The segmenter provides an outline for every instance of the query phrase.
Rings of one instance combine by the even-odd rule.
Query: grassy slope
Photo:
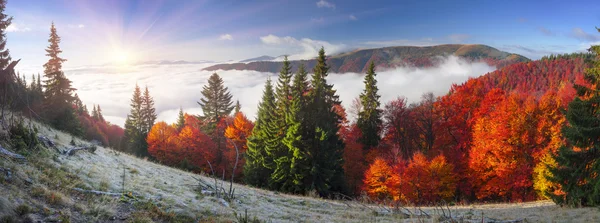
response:
[[[164,166],[104,148],[100,148],[94,153],[83,151],[69,157],[62,155],[52,149],[46,149],[28,154],[28,163],[20,164],[0,157],[0,168],[11,168],[13,177],[8,181],[4,172],[0,171],[0,215],[17,215],[10,211],[23,204],[32,208],[31,214],[15,217],[17,219],[27,217],[33,220],[47,221],[61,219],[69,219],[73,222],[113,221],[118,222],[137,220],[174,221],[178,219],[182,222],[190,221],[190,217],[208,222],[221,221],[228,222],[235,221],[234,212],[241,213],[247,210],[249,216],[255,216],[259,219],[274,222],[415,222],[419,218],[387,213],[384,208],[358,202],[336,201],[282,194],[235,184],[237,199],[229,203],[214,197],[201,195],[195,191],[193,177],[199,177],[210,183],[210,178]],[[548,201],[523,203],[458,206],[450,207],[453,216],[462,216],[468,219],[479,219],[483,216],[498,219],[514,219],[525,218],[529,222],[600,222],[600,212],[594,208],[584,208],[576,209],[562,208]],[[123,171],[125,171],[125,190],[140,195],[136,199],[84,194],[72,191],[73,187],[115,192],[121,192]],[[58,136],[57,143],[60,150],[67,148],[72,136],[44,127],[39,127],[41,133],[51,138]],[[433,208],[422,208],[433,216],[441,214]]]

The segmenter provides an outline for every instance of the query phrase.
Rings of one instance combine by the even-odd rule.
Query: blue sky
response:
[[[110,1],[82,0],[8,0],[6,14],[14,17],[13,24],[8,30],[8,46],[14,58],[23,58],[22,66],[39,67],[45,62],[44,49],[46,47],[50,22],[55,21],[62,42],[63,56],[69,60],[64,66],[71,67],[112,62],[116,60],[138,61],[151,60],[208,60],[217,61],[238,60],[264,55],[278,56],[284,54],[292,55],[297,59],[314,56],[317,48],[323,45],[330,54],[338,53],[358,48],[369,48],[398,45],[432,45],[448,43],[473,43],[486,44],[499,49],[520,54],[535,59],[547,54],[580,51],[595,43],[600,43],[600,37],[594,26],[600,26],[600,3],[593,1],[402,1],[299,0],[295,1],[278,0],[272,1],[190,0],[136,1],[116,0]]]

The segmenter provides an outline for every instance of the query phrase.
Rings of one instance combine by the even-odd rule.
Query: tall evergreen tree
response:
[[[3,69],[7,67],[11,61],[10,53],[8,49],[6,47],[7,42],[6,39],[6,29],[11,25],[13,17],[5,14],[6,0],[0,0],[0,69]]]
[[[268,186],[268,182],[272,169],[272,162],[267,155],[265,138],[267,137],[268,124],[272,118],[276,107],[275,102],[275,95],[272,84],[270,79],[267,79],[261,101],[258,106],[257,117],[256,122],[252,131],[252,135],[247,140],[246,160],[244,168],[244,175],[246,183],[263,188]]]
[[[240,100],[236,100],[236,102],[234,110],[234,115],[240,112],[241,109],[241,105],[239,101]]]
[[[600,45],[594,45],[589,49],[596,56],[592,63],[593,67],[586,69],[585,78],[593,87],[588,87],[581,85],[576,85],[577,93],[577,97],[570,103],[566,112],[566,119],[568,123],[563,129],[563,134],[566,139],[566,144],[559,148],[558,152],[554,157],[557,163],[557,167],[550,167],[550,171],[552,175],[549,180],[559,184],[563,193],[555,193],[549,194],[556,203],[572,206],[600,206],[600,156],[600,90],[598,86],[600,83]]]
[[[157,116],[156,111],[154,107],[154,100],[151,96],[149,92],[148,87],[146,86],[142,97],[141,116],[142,122],[142,126],[141,131],[145,138],[150,131],[156,120]],[[100,109],[99,106],[98,109]]]
[[[201,92],[203,97],[198,103],[201,107],[203,111],[203,119],[209,123],[209,128],[207,132],[210,134],[215,130],[217,124],[222,117],[230,115],[230,114],[233,109],[232,100],[232,96],[229,91],[227,87],[224,86],[224,83],[217,73],[213,73],[208,80],[208,84],[204,86]]]
[[[100,105],[97,105],[98,120],[101,122],[105,122],[105,120],[102,113],[102,109],[101,109]]]
[[[276,90],[276,106],[274,116],[269,124],[270,132],[273,132],[267,140],[267,152],[275,164],[275,168],[270,180],[270,187],[273,189],[280,190],[283,182],[287,181],[290,176],[289,172],[290,158],[288,155],[289,150],[286,145],[282,142],[288,130],[288,123],[286,117],[290,112],[291,94],[291,88],[290,83],[292,76],[291,70],[292,68],[288,59],[285,55],[282,67],[279,74]]]
[[[185,116],[181,106],[178,114],[178,117],[176,125],[178,131],[182,131],[180,130],[183,129],[185,125]]]
[[[371,61],[364,80],[365,88],[360,95],[360,100],[362,105],[362,109],[358,115],[357,125],[362,134],[359,140],[366,149],[374,148],[379,144],[381,129],[382,131],[382,111],[380,108],[380,96],[378,92],[377,82],[375,78],[376,75],[374,62]]]
[[[143,114],[142,112],[143,104],[143,100],[141,90],[137,84],[136,84],[131,101],[130,105],[131,109],[126,119],[125,125],[125,131],[124,135],[126,151],[135,155],[142,156],[144,153],[145,138],[142,131],[144,124]]]
[[[96,121],[98,120],[98,112],[95,104],[93,104],[93,108],[91,114],[92,119]]]
[[[308,155],[311,165],[310,175],[308,181],[310,184],[309,188],[316,190],[320,195],[325,196],[331,195],[332,192],[344,192],[345,188],[344,184],[343,159],[343,151],[344,145],[343,140],[339,138],[338,133],[342,118],[335,112],[334,107],[341,104],[332,85],[328,84],[326,80],[329,68],[326,62],[325,50],[322,47],[317,58],[317,63],[313,70],[311,85],[312,88],[308,95],[308,117],[312,118],[305,124],[309,130],[307,133],[308,143]]]
[[[82,133],[80,125],[74,111],[73,106],[75,99],[72,94],[76,89],[71,86],[71,81],[66,77],[62,71],[62,63],[67,60],[62,58],[58,55],[63,52],[61,51],[59,45],[61,39],[58,35],[54,23],[52,23],[50,36],[48,41],[50,44],[46,50],[47,54],[45,55],[51,57],[44,65],[45,70],[44,73],[46,78],[45,82],[44,101],[44,118],[57,129],[64,130],[80,136]]]
[[[289,127],[282,142],[287,148],[287,154],[279,160],[279,172],[274,172],[272,178],[278,181],[281,185],[281,190],[286,192],[295,193],[302,193],[306,192],[305,178],[309,175],[310,168],[307,157],[307,148],[305,135],[307,130],[304,123],[311,118],[306,116],[307,112],[306,98],[305,94],[309,89],[306,72],[303,64],[301,64],[294,78],[291,93],[292,100],[290,106],[290,110],[286,115],[286,121]]]

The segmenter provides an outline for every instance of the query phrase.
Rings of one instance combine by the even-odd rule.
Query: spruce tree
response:
[[[43,107],[44,111],[44,118],[52,125],[58,129],[67,131],[76,135],[81,135],[82,133],[79,123],[72,105],[74,104],[75,98],[72,94],[76,89],[71,86],[71,82],[65,75],[62,70],[62,62],[67,61],[59,56],[62,51],[59,46],[60,38],[57,33],[54,23],[52,23],[50,36],[48,41],[50,44],[46,50],[47,54],[50,58],[46,64],[44,64],[45,71],[44,72],[46,78],[44,88],[44,103]]]
[[[216,127],[216,125],[222,117],[230,115],[231,112],[234,108],[231,101],[232,97],[227,87],[224,86],[224,83],[217,73],[213,73],[208,80],[208,84],[204,86],[201,92],[202,96],[203,96],[198,103],[201,107],[203,111],[203,119],[209,123],[209,126],[207,130],[207,134],[212,134]]]
[[[313,70],[311,85],[311,90],[308,95],[308,117],[310,117],[306,125],[309,130],[307,131],[308,145],[308,158],[311,164],[311,168],[308,182],[310,183],[309,188],[315,190],[322,196],[329,196],[333,192],[344,192],[345,188],[344,184],[343,159],[343,152],[344,144],[337,134],[341,123],[343,119],[334,111],[334,106],[339,106],[341,103],[332,85],[328,84],[326,80],[329,68],[326,62],[325,50],[322,47],[317,58],[317,63]]]
[[[279,161],[281,170],[278,172],[274,172],[272,177],[281,184],[281,190],[285,192],[296,193],[302,194],[306,192],[305,178],[309,175],[310,168],[307,157],[308,148],[306,142],[305,133],[307,130],[304,122],[311,118],[307,116],[307,110],[305,93],[309,90],[307,79],[307,73],[302,63],[294,77],[291,93],[290,111],[286,115],[286,120],[289,127],[282,142],[288,148],[286,156]]]
[[[131,101],[130,106],[131,107],[130,112],[127,116],[126,121],[124,126],[125,128],[124,138],[125,140],[125,150],[130,153],[140,156],[144,154],[143,152],[145,143],[145,137],[142,133],[142,129],[144,125],[142,110],[143,106],[143,100],[141,91],[138,85],[136,84]]]
[[[178,131],[182,131],[180,130],[183,129],[185,125],[185,116],[181,106],[178,114],[178,117],[176,125]]]
[[[285,55],[282,67],[279,74],[276,90],[276,106],[274,116],[271,120],[269,127],[272,133],[267,140],[267,153],[275,163],[274,170],[270,180],[270,187],[273,189],[280,190],[283,182],[287,181],[290,176],[289,171],[290,159],[287,146],[282,142],[288,130],[288,125],[286,117],[290,112],[290,108],[291,88],[290,83],[292,76],[290,63]]]
[[[97,109],[98,119],[100,122],[105,122],[105,120],[102,113],[102,109],[101,109],[100,105],[97,105]]]
[[[581,85],[576,85],[577,92],[577,96],[573,101],[569,103],[566,113],[566,118],[568,125],[564,126],[562,132],[566,139],[566,144],[559,148],[558,152],[554,157],[557,163],[557,167],[549,167],[552,176],[549,180],[559,184],[561,191],[565,193],[552,193],[548,195],[558,204],[565,204],[569,206],[600,206],[600,166],[600,90],[598,86],[600,83],[600,44],[590,47],[590,51],[595,54],[595,58],[592,62],[592,67],[587,69],[585,73],[585,79],[589,82],[592,87],[588,87]]]
[[[272,118],[275,108],[275,96],[272,84],[270,79],[267,79],[261,101],[258,106],[257,117],[251,136],[247,140],[246,163],[245,161],[244,172],[245,182],[248,184],[263,188],[267,187],[271,172],[272,172],[272,160],[270,160],[266,153],[266,141],[268,124]]]
[[[96,121],[98,120],[98,112],[95,104],[93,104],[93,108],[91,114],[92,119]]]
[[[239,100],[236,100],[236,102],[234,110],[234,115],[235,115],[240,112],[241,108],[241,104],[240,104]]]
[[[156,111],[154,107],[154,101],[150,94],[147,86],[146,86],[142,97],[141,114],[142,124],[141,131],[145,138],[150,131],[156,120],[157,116]],[[100,109],[99,106],[98,109]]]
[[[5,14],[6,0],[0,0],[0,69],[3,69],[7,67],[11,61],[10,53],[8,49],[6,47],[7,42],[6,39],[6,29],[11,25],[13,17]]]
[[[382,111],[379,107],[380,105],[378,92],[374,62],[371,61],[364,80],[365,88],[360,95],[360,100],[362,105],[362,109],[358,115],[357,125],[362,134],[359,140],[365,148],[365,150],[378,146],[382,127]]]

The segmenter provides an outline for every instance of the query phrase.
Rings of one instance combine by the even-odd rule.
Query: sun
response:
[[[115,50],[115,51],[113,54],[113,58],[115,61],[116,62],[120,64],[129,64],[131,59],[130,53],[128,51],[124,50]]]
[[[134,62],[134,56],[132,52],[130,50],[122,48],[116,48],[116,47],[112,49],[112,50],[108,55],[110,56],[110,60],[119,65],[130,65]]]

